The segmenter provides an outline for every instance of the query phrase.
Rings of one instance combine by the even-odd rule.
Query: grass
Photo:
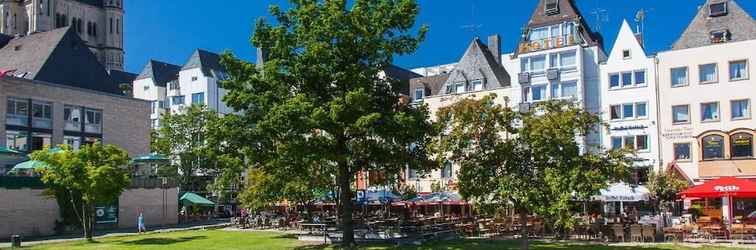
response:
[[[246,232],[233,232],[216,230],[202,231],[197,230],[180,232],[131,236],[102,238],[93,243],[79,241],[38,245],[22,249],[39,250],[67,249],[74,250],[93,250],[106,249],[110,250],[153,249],[165,250],[182,249],[196,250],[217,249],[273,250],[280,249],[311,250],[324,250],[335,249],[333,247],[305,245],[288,235],[278,233]],[[477,240],[460,240],[456,241],[444,241],[432,242],[422,246],[408,246],[398,247],[387,245],[380,245],[364,246],[360,249],[373,250],[470,250],[519,249],[519,242],[515,241]],[[707,246],[692,248],[669,244],[651,245],[643,247],[623,246],[610,246],[555,243],[535,243],[531,243],[531,249],[542,250],[607,250],[611,249],[628,250],[636,249],[653,250],[733,250],[737,248],[724,248],[720,246]]]

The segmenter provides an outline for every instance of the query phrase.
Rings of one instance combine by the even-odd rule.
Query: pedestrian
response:
[[[144,219],[143,212],[142,214],[141,208],[138,217],[138,232],[139,234],[144,233],[146,233],[146,229]]]

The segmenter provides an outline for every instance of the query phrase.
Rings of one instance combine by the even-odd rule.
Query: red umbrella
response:
[[[678,194],[683,198],[706,198],[729,197],[756,197],[756,182],[745,179],[741,179],[733,177],[725,177],[708,181],[703,184],[692,187]]]

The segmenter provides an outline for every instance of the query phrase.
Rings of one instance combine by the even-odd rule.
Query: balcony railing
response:
[[[99,124],[85,124],[85,131],[86,133],[90,133],[101,134],[102,132],[102,126]]]
[[[7,114],[6,115],[6,125],[24,126],[28,126],[28,116],[23,115]]]
[[[51,119],[41,118],[33,118],[32,121],[32,127],[37,128],[48,129],[52,129],[52,121]]]

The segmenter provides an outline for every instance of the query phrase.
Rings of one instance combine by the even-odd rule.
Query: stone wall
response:
[[[125,191],[119,199],[119,219],[118,228],[136,228],[138,213],[142,208],[146,226],[151,226],[178,224],[178,188],[165,189],[165,196],[163,196],[163,189],[133,189]],[[163,208],[163,197],[165,197],[165,210]],[[164,217],[163,211],[165,211]]]
[[[45,236],[54,234],[55,222],[60,217],[57,203],[54,198],[48,198],[42,195],[44,190],[40,189],[0,189],[0,222],[0,239],[8,239],[12,235],[17,234],[26,237],[30,237]]]

